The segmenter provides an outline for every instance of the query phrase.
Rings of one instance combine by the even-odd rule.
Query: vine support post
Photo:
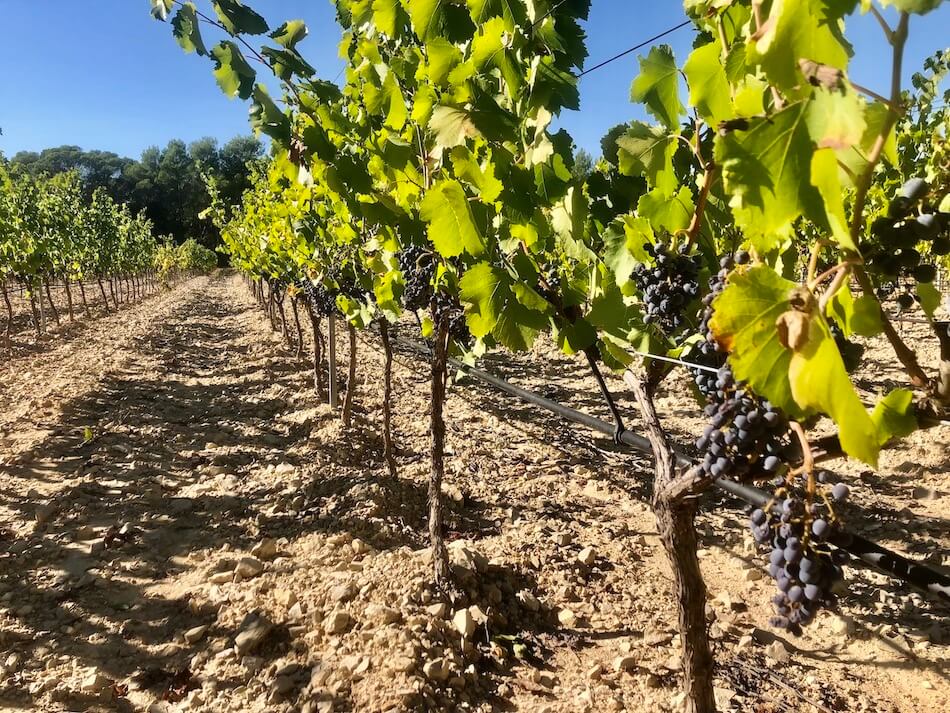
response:
[[[109,302],[103,283],[101,276],[97,276],[97,282],[100,289],[101,294],[105,308],[106,312],[110,312],[110,307]]]
[[[284,305],[285,293],[279,293],[279,297],[276,298],[276,303],[280,321],[281,332],[283,337],[289,348],[293,349],[294,347],[293,341],[288,327]]]
[[[428,500],[429,512],[428,525],[434,570],[435,583],[438,588],[445,589],[449,582],[449,570],[448,555],[444,540],[443,523],[443,501],[441,489],[444,473],[445,428],[444,413],[444,403],[446,394],[449,323],[447,316],[443,314],[437,318],[434,333],[434,344],[431,355],[431,404],[430,421],[431,443],[431,464],[428,488]]]
[[[352,403],[356,385],[357,347],[356,332],[355,327],[351,324],[347,322],[348,342],[349,349],[348,360],[348,371],[346,388],[342,412],[342,422],[347,429],[351,426],[352,414]]]
[[[696,496],[704,487],[704,483],[691,475],[678,473],[673,449],[656,413],[652,392],[645,374],[627,371],[623,378],[635,394],[645,429],[653,450],[655,461],[655,474],[652,504],[660,537],[672,568],[676,593],[687,713],[714,713],[716,709],[713,685],[713,661],[710,649],[706,616],[706,590],[697,555],[698,544],[695,526]]]
[[[379,322],[380,335],[385,356],[384,373],[384,387],[383,414],[384,426],[383,430],[384,446],[384,455],[386,460],[390,478],[394,480],[397,478],[397,466],[395,458],[392,430],[392,375],[393,355],[388,322],[384,317]]]
[[[322,344],[321,321],[308,303],[308,312],[313,333],[314,348],[313,355],[314,385],[315,392],[318,399],[322,399],[323,389],[322,366]]]
[[[336,368],[336,341],[335,318],[331,315],[328,319],[327,355],[328,367],[328,400],[331,407],[335,409],[338,405],[338,384]]]

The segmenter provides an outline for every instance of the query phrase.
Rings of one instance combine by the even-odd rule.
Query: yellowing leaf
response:
[[[839,170],[836,153],[831,149],[827,148],[816,151],[812,157],[811,170],[811,182],[818,190],[823,200],[825,216],[832,237],[844,249],[857,252],[858,248],[852,240],[844,208],[843,196],[839,178]]]
[[[420,217],[429,224],[428,235],[430,240],[439,254],[447,258],[456,257],[464,252],[476,256],[481,255],[485,249],[484,239],[477,228],[466,196],[461,185],[457,181],[447,180],[434,185],[426,194],[420,206]]]

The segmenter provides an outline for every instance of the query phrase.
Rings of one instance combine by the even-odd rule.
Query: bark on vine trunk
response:
[[[64,286],[67,299],[68,314],[70,322],[74,322],[75,320],[74,314],[73,301],[70,287],[68,278],[64,278]]]
[[[313,355],[314,387],[318,400],[322,400],[323,389],[322,368],[322,341],[320,319],[314,312],[308,303],[308,312],[313,332],[314,348]]]
[[[7,313],[7,319],[5,327],[5,344],[9,345],[11,340],[14,316],[12,304],[10,299],[5,281],[0,281],[0,289],[2,293]]]
[[[342,412],[342,420],[345,427],[350,428],[352,419],[352,405],[356,384],[356,370],[357,348],[356,331],[354,325],[347,323],[347,329],[348,333],[349,355],[348,375],[343,407]]]
[[[88,303],[83,281],[79,279],[78,284],[80,289],[81,299],[83,306],[84,312],[87,318],[91,317],[90,309]]]
[[[443,507],[441,488],[444,472],[444,447],[445,437],[444,404],[446,394],[448,341],[449,325],[446,316],[441,316],[435,325],[434,338],[435,342],[431,356],[431,403],[430,422],[431,444],[431,465],[428,492],[429,519],[428,525],[434,570],[434,579],[437,587],[444,589],[449,585],[449,572],[448,555],[444,540],[442,511]]]
[[[298,301],[296,296],[291,296],[291,302],[292,312],[295,325],[297,338],[296,355],[296,359],[301,359],[303,354],[304,339],[297,305]]]
[[[56,307],[52,297],[50,286],[48,281],[42,281],[44,291],[46,295],[51,312],[54,318],[54,320],[57,326],[61,324],[58,310]]]
[[[102,281],[101,277],[97,277],[98,286],[99,286],[105,309],[108,313],[110,311],[110,307],[108,298]]]
[[[672,567],[677,603],[687,713],[715,713],[716,707],[713,686],[713,662],[710,650],[705,612],[706,604],[706,590],[697,555],[698,544],[695,527],[696,495],[705,487],[702,480],[689,474],[677,474],[675,456],[655,410],[652,391],[645,375],[627,371],[624,378],[635,394],[655,460],[653,507],[661,540]]]
[[[276,299],[276,301],[282,335],[289,348],[293,349],[294,345],[288,327],[284,305],[284,294],[280,294]]]
[[[109,287],[109,291],[112,297],[113,304],[116,310],[118,311],[119,303],[116,297],[116,291],[114,281],[111,277],[108,279]]]
[[[384,318],[379,323],[380,334],[385,356],[384,371],[384,393],[383,410],[384,426],[383,430],[384,448],[384,454],[390,476],[394,481],[397,477],[397,472],[392,431],[392,373],[393,355],[390,337],[388,321]]]
[[[45,330],[45,316],[43,306],[42,299],[37,300],[34,289],[30,285],[28,292],[31,310],[38,339]],[[39,311],[37,311],[37,301],[38,303]]]

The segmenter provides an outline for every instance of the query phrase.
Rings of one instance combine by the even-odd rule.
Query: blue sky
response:
[[[144,148],[178,138],[190,141],[209,135],[224,140],[249,131],[245,103],[228,99],[216,88],[209,60],[182,53],[168,27],[150,18],[147,0],[98,0],[91,4],[61,0],[0,0],[3,21],[0,33],[0,151],[9,156],[18,151],[70,144],[137,157]],[[637,72],[636,53],[581,79],[582,111],[565,113],[560,121],[580,145],[598,156],[600,136],[614,124],[644,116],[629,100],[629,86]],[[678,0],[594,0],[588,27],[590,66],[684,20]],[[249,3],[275,27],[284,19],[303,18],[312,32],[300,49],[324,78],[334,79],[343,65],[336,55],[339,36],[329,0],[255,0]],[[888,49],[874,20],[867,15],[851,22],[847,34],[856,47],[856,59],[851,69],[853,80],[884,93],[889,83]],[[913,18],[905,65],[907,78],[933,50],[947,46],[947,29],[950,25],[950,3],[923,18]],[[662,40],[672,45],[679,63],[685,61],[693,36],[687,27]]]

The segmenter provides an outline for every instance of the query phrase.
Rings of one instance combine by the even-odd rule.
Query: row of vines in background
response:
[[[126,206],[115,203],[103,189],[98,189],[86,200],[79,176],[73,172],[47,177],[35,177],[0,165],[0,283],[5,309],[4,342],[9,343],[17,317],[14,302],[26,301],[37,336],[46,330],[47,316],[58,325],[62,320],[59,309],[64,307],[70,322],[75,320],[77,310],[90,316],[90,300],[86,288],[91,285],[106,309],[117,308],[123,302],[137,298],[184,271],[195,270],[208,271],[216,266],[216,254],[192,240],[177,247],[154,236],[152,223],[142,215],[133,215]],[[53,296],[55,288],[61,288],[66,302],[58,308]]]
[[[336,0],[345,66],[342,86],[321,79],[297,48],[308,32],[301,20],[271,28],[264,18],[238,0],[212,0],[207,12],[192,3],[150,0],[155,17],[171,20],[174,36],[186,51],[209,57],[224,93],[251,100],[251,126],[273,139],[273,157],[237,208],[216,202],[212,209],[234,264],[262,293],[306,295],[312,320],[336,314],[352,329],[377,328],[388,351],[389,325],[405,319],[429,340],[431,360],[430,532],[436,585],[452,590],[440,523],[448,355],[473,362],[493,349],[528,350],[543,333],[590,365],[622,431],[624,426],[599,369],[623,370],[656,455],[653,507],[675,574],[683,648],[683,672],[689,710],[713,711],[712,668],[694,523],[698,495],[722,476],[769,484],[775,500],[749,516],[754,535],[768,547],[776,588],[774,625],[796,632],[834,605],[847,556],[826,543],[842,522],[837,504],[849,496],[847,488],[817,461],[852,457],[876,469],[882,447],[946,417],[950,388],[895,330],[886,301],[897,288],[932,321],[940,299],[931,282],[950,238],[946,141],[950,114],[937,92],[947,69],[947,53],[935,55],[908,93],[900,86],[911,17],[932,11],[940,0],[782,2],[687,0],[685,9],[696,33],[692,51],[681,65],[664,44],[643,55],[630,94],[652,118],[621,127],[604,140],[604,156],[589,176],[576,176],[572,138],[551,126],[559,111],[580,108],[577,81],[587,55],[583,28],[590,0],[464,0]],[[696,361],[696,399],[710,420],[696,446],[700,465],[680,473],[652,399],[672,367],[645,354]],[[870,397],[855,390],[843,352],[854,334],[888,339],[907,386]],[[877,93],[850,80],[846,21],[855,12],[872,12],[881,24],[881,57],[889,57],[889,85]],[[261,64],[283,82],[282,107],[255,78]],[[825,417],[835,426],[834,448],[818,449],[810,435]],[[383,415],[389,444],[389,387]],[[947,324],[933,321],[935,336],[945,336]]]

